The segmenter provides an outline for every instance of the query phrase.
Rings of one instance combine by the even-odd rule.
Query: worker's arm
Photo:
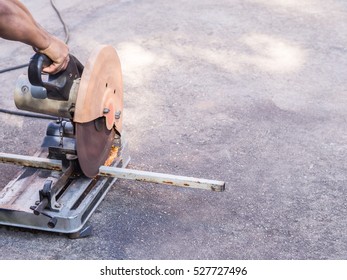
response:
[[[53,62],[53,64],[43,69],[44,72],[51,73],[55,73],[66,68],[69,60],[69,51],[67,46],[64,42],[48,33],[48,32],[38,25],[28,10],[22,3],[17,0],[0,0],[0,37],[10,40],[19,41],[32,46],[35,50],[48,56]]]

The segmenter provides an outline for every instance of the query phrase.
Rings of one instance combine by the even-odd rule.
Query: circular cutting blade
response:
[[[73,121],[76,125],[76,148],[78,159],[82,172],[89,177],[93,177],[98,174],[99,167],[104,164],[111,150],[116,131],[120,135],[122,131],[123,107],[123,92],[121,66],[116,50],[112,46],[106,45],[100,45],[93,50],[84,68],[79,85],[74,112],[74,116]]]
[[[79,162],[81,169],[86,176],[91,178],[97,175],[99,171],[99,167],[104,164],[104,163],[108,157],[115,135],[115,129],[108,130],[106,124],[105,117],[101,117],[97,119],[89,122],[83,123],[76,123],[76,148]]]
[[[106,118],[106,124],[108,129],[112,129],[115,125],[116,130],[121,134],[122,130],[123,108],[123,91],[121,67],[119,58],[116,51],[112,46],[106,45],[100,45],[91,54],[84,68],[78,90],[75,107],[73,121],[79,123],[84,123],[89,122],[103,116]]]

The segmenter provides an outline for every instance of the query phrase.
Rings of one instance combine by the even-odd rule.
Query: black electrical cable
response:
[[[0,70],[0,74],[7,72],[8,72],[19,69],[23,68],[28,67],[29,64],[27,63],[28,64],[23,64],[11,67],[5,68]]]
[[[11,115],[22,116],[26,117],[42,119],[53,120],[57,120],[58,118],[53,116],[37,114],[30,113],[19,111],[14,111],[1,108],[0,109],[0,113],[10,114]]]
[[[62,17],[60,12],[56,6],[54,0],[50,0],[51,5],[52,7],[55,11],[59,19],[63,26],[65,35],[65,39],[64,40],[66,44],[69,42],[70,35],[68,27]]]
[[[57,118],[56,117],[38,114],[33,114],[24,112],[14,111],[6,109],[0,108],[0,113],[4,113],[14,115],[27,117],[34,118],[45,119],[52,120],[56,120]],[[64,40],[66,44],[68,43],[70,36],[68,27],[62,17],[60,12],[56,6],[54,0],[50,0],[51,5],[58,17],[63,26],[65,35],[65,39]],[[2,69],[0,69],[0,74],[4,73],[23,68],[28,67],[28,62],[27,64],[23,64],[15,66]]]

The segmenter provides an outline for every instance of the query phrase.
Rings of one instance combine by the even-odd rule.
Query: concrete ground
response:
[[[71,31],[70,49],[83,63],[97,44],[111,44],[118,50],[124,74],[125,125],[132,160],[130,168],[227,181],[224,194],[120,180],[112,188],[89,222],[94,228],[93,236],[85,239],[71,240],[61,235],[29,231],[0,226],[0,259],[347,259],[347,243],[347,5],[345,0],[206,0],[192,1],[126,0],[74,1],[62,0],[56,2]],[[0,114],[1,151],[32,155],[38,149],[46,129],[47,121]],[[57,36],[64,38],[62,26],[47,0],[25,0],[27,5],[41,25]],[[1,68],[27,62],[32,52],[29,46],[1,40]],[[16,79],[23,69],[1,75],[0,106],[14,109],[12,94]],[[18,167],[2,165],[0,183],[2,187],[17,173]]]

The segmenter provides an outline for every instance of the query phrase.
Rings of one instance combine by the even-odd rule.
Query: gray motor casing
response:
[[[15,104],[18,109],[27,111],[49,115],[64,118],[73,119],[73,115],[80,81],[80,79],[74,80],[73,84],[70,91],[69,98],[67,101],[61,100],[56,100],[48,99],[47,96],[46,89],[42,87],[39,87],[31,85],[28,79],[28,75],[23,74],[18,77],[15,88],[14,94],[14,98]]]

